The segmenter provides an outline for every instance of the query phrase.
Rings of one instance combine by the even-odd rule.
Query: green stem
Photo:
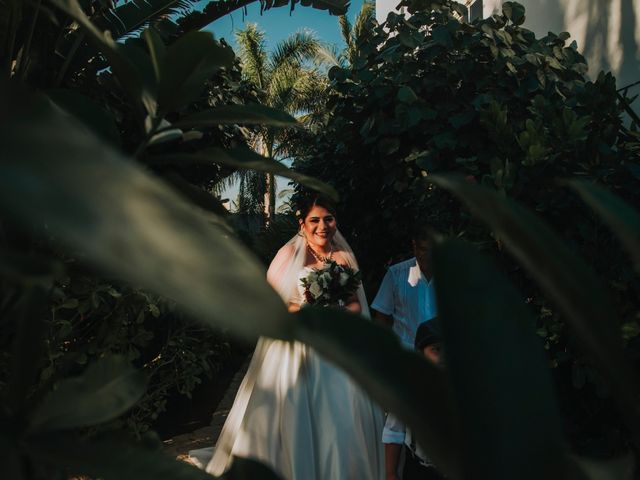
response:
[[[13,53],[15,46],[16,35],[17,29],[17,20],[18,16],[17,11],[17,3],[15,0],[10,8],[9,19],[9,31],[7,47],[7,55],[6,74],[6,78],[11,78],[12,67],[13,57],[14,57]]]
[[[40,11],[42,0],[38,0],[29,30],[28,38],[22,53],[19,66],[18,73],[19,78],[23,80],[26,74],[31,46],[33,36],[38,18]]]

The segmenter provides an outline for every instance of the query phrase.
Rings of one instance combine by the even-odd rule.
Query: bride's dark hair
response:
[[[330,199],[319,194],[311,194],[309,195],[305,195],[300,198],[297,203],[296,217],[300,220],[304,221],[304,220],[314,206],[322,207],[329,211],[332,215],[336,216],[336,210],[335,203]]]

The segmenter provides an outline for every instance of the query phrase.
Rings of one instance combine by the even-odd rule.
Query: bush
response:
[[[441,172],[458,172],[472,182],[485,185],[529,207],[551,224],[574,249],[587,257],[612,290],[623,321],[620,327],[628,341],[638,334],[637,314],[640,284],[609,231],[577,197],[557,184],[557,180],[572,177],[592,180],[610,189],[631,203],[638,206],[636,135],[621,123],[625,103],[618,98],[615,80],[609,73],[601,73],[594,82],[586,78],[587,65],[566,32],[539,38],[522,26],[525,8],[515,2],[505,2],[501,14],[470,24],[460,21],[461,6],[448,0],[402,2],[411,15],[392,13],[359,48],[359,56],[348,69],[334,67],[329,73],[334,85],[327,127],[294,167],[331,183],[341,194],[340,222],[360,259],[372,295],[387,263],[407,254],[412,225],[427,221],[448,235],[465,237],[495,256],[538,313],[539,334],[544,338],[566,402],[570,430],[576,443],[590,443],[584,450],[607,455],[621,449],[625,442],[619,419],[613,417],[599,374],[586,362],[567,333],[563,318],[512,259],[503,254],[501,238],[471,219],[451,196],[429,182],[430,175]]]

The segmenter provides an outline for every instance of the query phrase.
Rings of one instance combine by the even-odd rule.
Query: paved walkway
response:
[[[180,435],[164,441],[165,449],[170,455],[180,460],[188,460],[188,451],[213,446],[216,442],[229,412],[233,404],[234,399],[248,367],[251,357],[249,356],[235,375],[229,385],[224,396],[213,413],[211,425],[196,430],[190,433]]]

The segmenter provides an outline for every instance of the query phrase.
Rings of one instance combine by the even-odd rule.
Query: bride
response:
[[[206,468],[208,473],[220,475],[231,466],[233,456],[257,459],[268,465],[286,480],[378,480],[384,478],[384,453],[381,435],[384,420],[382,412],[348,376],[309,347],[301,343],[260,338],[250,365],[219,438],[213,455]],[[279,250],[268,270],[267,279],[287,304],[290,311],[297,311],[304,304],[301,281],[312,268],[322,267],[329,260],[357,270],[357,262],[349,246],[337,229],[334,206],[327,200],[316,196],[303,201],[297,214],[300,226],[300,232]],[[368,317],[369,313],[362,285],[344,307]]]

